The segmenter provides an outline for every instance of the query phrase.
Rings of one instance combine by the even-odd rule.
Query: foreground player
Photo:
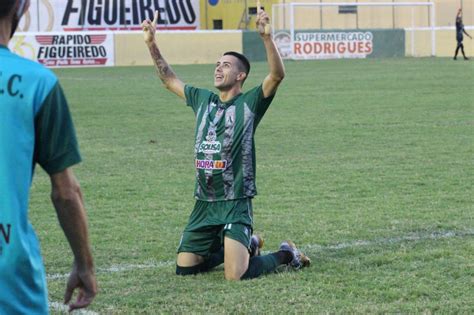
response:
[[[207,90],[185,85],[176,75],[161,54],[155,40],[155,35],[158,12],[153,21],[147,20],[142,23],[145,41],[148,47],[160,78],[166,88],[186,101],[196,114],[195,151],[196,182],[195,195],[197,200],[187,226],[184,231],[178,250],[176,273],[180,275],[187,275],[207,271],[224,262],[225,278],[230,280],[250,279],[274,271],[279,265],[288,264],[297,269],[309,265],[309,259],[300,252],[292,242],[288,241],[282,243],[279,251],[265,256],[259,256],[255,250],[257,237],[252,237],[253,224],[252,199],[257,193],[255,185],[255,155],[254,136],[255,130],[270,104],[285,74],[284,66],[271,35],[268,16],[261,8],[258,2],[257,26],[265,47],[270,71],[261,85],[242,93],[242,86],[249,73],[250,65],[246,57],[237,52],[227,52],[217,61],[214,73],[214,85],[219,91],[219,95]]]
[[[467,35],[471,40],[473,38],[465,31],[464,26],[462,20],[462,9],[459,9],[456,18],[456,36],[457,44],[454,57],[455,58],[452,59],[457,60],[457,56],[460,49],[463,55],[465,61],[470,59],[465,55],[463,41],[463,33]]]
[[[37,237],[28,219],[29,190],[33,175],[34,166],[37,162],[49,174],[52,187],[51,197],[60,223],[68,240],[74,255],[74,261],[65,294],[65,303],[69,302],[75,289],[79,289],[77,301],[70,304],[70,310],[86,307],[91,303],[97,291],[82,195],[77,181],[70,167],[81,161],[74,130],[67,103],[57,79],[53,73],[37,63],[22,58],[10,52],[7,46],[23,13],[28,9],[29,0],[1,0],[0,5],[0,314],[48,314],[48,300],[45,273]]]

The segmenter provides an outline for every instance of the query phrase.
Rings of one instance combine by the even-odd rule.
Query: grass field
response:
[[[412,59],[408,58],[301,62],[286,62],[287,76],[256,134],[258,196],[254,199],[255,229],[265,237],[265,251],[275,250],[283,239],[292,239],[313,259],[313,266],[302,271],[280,273],[249,281],[225,282],[222,266],[210,273],[188,277],[175,277],[175,249],[194,203],[193,137],[194,121],[192,110],[176,97],[164,90],[151,67],[56,70],[70,102],[84,160],[75,170],[85,195],[100,291],[89,311],[101,314],[209,313],[213,314],[290,313],[474,313],[474,88],[474,63],[444,59]],[[32,189],[30,217],[40,237],[47,271],[52,314],[60,313],[67,272],[70,268],[72,257],[49,200],[50,183],[42,170],[37,170]],[[174,66],[182,81],[202,87],[212,88],[213,65]],[[259,84],[267,72],[266,63],[254,63],[246,88]]]

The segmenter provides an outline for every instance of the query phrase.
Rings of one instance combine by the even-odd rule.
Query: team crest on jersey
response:
[[[202,160],[196,159],[196,168],[199,169],[212,170],[221,169],[225,169],[227,164],[227,161],[223,160]]]
[[[215,130],[213,129],[209,129],[208,133],[206,137],[206,140],[210,142],[212,142],[216,141],[217,136]]]
[[[226,126],[230,126],[233,125],[233,124],[235,120],[235,116],[231,114],[230,115],[226,115]]]

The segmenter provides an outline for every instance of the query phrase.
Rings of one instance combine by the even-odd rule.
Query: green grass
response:
[[[168,313],[238,313],[474,313],[474,188],[474,63],[437,58],[415,59],[406,58],[301,62],[286,62],[287,76],[256,134],[258,195],[254,201],[255,229],[266,237],[265,251],[275,250],[285,238],[293,239],[314,260],[311,268],[298,272],[284,272],[249,281],[225,282],[221,266],[211,273],[189,277],[174,276],[175,249],[194,203],[193,137],[194,121],[192,110],[176,97],[163,89],[151,67],[56,70],[70,102],[84,160],[75,170],[85,195],[100,291],[90,310],[103,314]],[[73,260],[49,200],[49,181],[43,171],[38,171],[33,183],[30,216],[41,240],[47,273],[51,275],[67,273]],[[213,65],[174,66],[183,82],[212,89]],[[49,278],[50,301],[62,301],[66,278]],[[267,71],[266,63],[254,63],[246,88],[260,83]]]

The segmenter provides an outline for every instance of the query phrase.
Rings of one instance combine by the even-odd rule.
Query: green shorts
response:
[[[252,203],[250,198],[227,201],[208,202],[197,200],[186,227],[183,232],[177,252],[190,252],[207,258],[212,253],[218,251],[224,245],[224,236],[237,241],[249,248],[252,233],[253,217]]]

